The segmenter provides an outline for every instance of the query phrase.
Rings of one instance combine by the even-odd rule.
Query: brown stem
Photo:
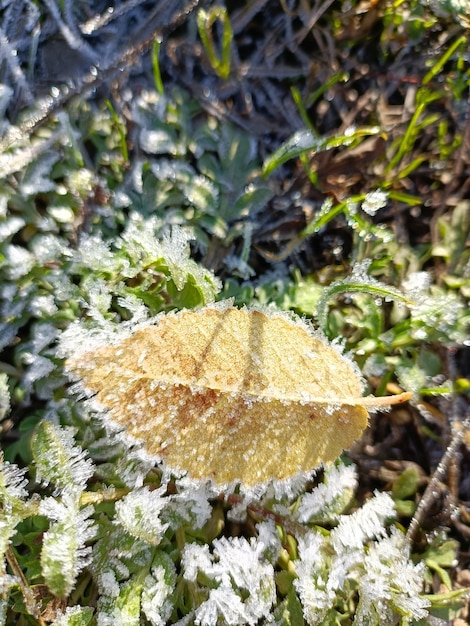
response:
[[[438,487],[440,482],[444,479],[450,464],[455,457],[459,448],[462,443],[466,428],[470,428],[470,417],[467,417],[463,422],[454,424],[451,440],[426,489],[420,501],[414,516],[410,523],[406,536],[407,543],[410,544],[414,541],[416,534],[424,519],[428,510],[434,501],[439,491]]]
[[[39,626],[46,626],[46,622],[41,617],[41,611],[35,598],[34,594],[29,585],[20,566],[19,565],[15,555],[11,548],[8,548],[5,555],[10,568],[16,578],[24,599],[26,609],[38,622]]]

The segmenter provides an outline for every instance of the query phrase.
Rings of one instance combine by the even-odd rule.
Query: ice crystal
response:
[[[59,597],[66,597],[73,588],[77,577],[80,572],[91,561],[91,548],[85,544],[94,537],[95,529],[90,518],[93,512],[93,506],[86,507],[80,510],[78,493],[70,490],[64,491],[60,500],[52,497],[47,498],[42,501],[39,508],[39,513],[49,518],[52,522],[48,531],[44,534],[41,556],[41,563],[42,573],[51,591]]]
[[[24,363],[28,365],[27,371],[23,378],[23,384],[26,389],[30,390],[34,382],[46,377],[56,368],[55,363],[48,358],[40,355],[24,353],[22,355]]]
[[[69,606],[51,622],[50,626],[80,626],[89,623],[92,617],[93,609],[89,607],[73,606]]]
[[[369,215],[373,216],[381,209],[386,205],[388,198],[388,194],[380,189],[378,189],[373,192],[367,193],[365,198],[362,204],[362,210]]]
[[[166,486],[157,489],[152,491],[147,487],[131,492],[116,504],[116,515],[118,520],[130,534],[145,541],[151,545],[158,545],[161,541],[165,532],[169,525],[162,522],[160,515],[168,500],[162,497],[166,490]]]
[[[208,598],[196,610],[195,623],[202,626],[210,626],[216,623],[219,618],[225,623],[234,625],[255,624],[262,618],[268,616],[275,599],[274,568],[264,555],[266,547],[263,543],[252,538],[250,542],[243,538],[223,538],[213,541],[214,553],[210,553],[207,545],[199,546],[193,543],[186,546],[183,553],[182,562],[185,578],[195,581],[199,572],[211,579],[217,586],[209,590]]]
[[[310,626],[322,624],[325,613],[334,604],[335,594],[333,589],[329,589],[327,584],[328,572],[328,562],[326,552],[326,540],[320,533],[313,531],[298,539],[298,552],[300,559],[294,563],[298,578],[294,581],[294,585],[299,595],[301,601],[305,619]]]
[[[49,318],[53,316],[58,310],[55,300],[53,295],[38,295],[32,299],[28,307],[33,317],[40,318]]]
[[[402,283],[403,288],[405,293],[413,300],[422,296],[427,292],[431,284],[431,277],[429,272],[422,271],[418,272],[413,272],[409,273]]]
[[[342,510],[335,511],[339,501],[343,502],[345,492],[350,494],[355,488],[357,484],[357,478],[355,468],[352,466],[338,465],[340,466],[333,466],[325,470],[325,477],[324,482],[319,484],[313,491],[304,495],[301,500],[297,514],[300,522],[305,523],[312,519],[324,518],[328,516],[336,517]]]
[[[170,558],[166,553],[160,552],[156,557],[152,565],[151,572],[145,579],[142,595],[142,611],[153,626],[165,626],[172,613],[173,605],[172,597],[176,582],[176,573],[174,565]]]
[[[99,271],[100,273],[108,271],[113,272],[121,269],[122,263],[121,259],[111,252],[109,243],[103,241],[101,235],[92,235],[90,236],[83,236],[80,241],[77,253],[74,261],[90,269]]]
[[[80,492],[84,489],[87,482],[92,475],[94,470],[93,464],[87,459],[84,451],[74,442],[72,429],[60,428],[47,422],[42,422],[33,436],[31,445],[36,465],[36,478],[46,484],[53,484],[57,494],[66,490],[73,490]]]
[[[212,512],[212,508],[208,500],[211,494],[206,483],[197,486],[191,485],[189,489],[177,494],[173,495],[169,498],[165,509],[163,512],[163,518],[168,521],[169,525],[174,529],[184,524],[190,524],[192,528],[202,528],[210,517]]]
[[[38,355],[41,351],[52,343],[56,338],[58,334],[58,330],[52,323],[46,322],[37,322],[32,327],[32,335],[30,340],[22,345],[26,353],[29,352],[33,355]]]
[[[4,419],[8,413],[10,409],[10,394],[8,384],[8,376],[4,373],[0,373],[0,421]]]
[[[28,494],[25,488],[28,482],[25,476],[26,470],[18,468],[17,466],[8,462],[4,462],[0,464],[0,492],[2,499],[2,508],[7,508],[12,505],[12,501],[19,499],[22,500],[26,498]]]
[[[15,535],[18,523],[21,522],[28,513],[26,512],[28,505],[25,501],[27,496],[27,492],[25,488],[28,481],[25,478],[25,470],[19,468],[7,462],[1,462],[0,467],[0,587],[0,624],[4,624],[6,620],[2,620],[2,614],[5,614],[9,590],[13,585],[17,583],[16,577],[9,576],[6,571],[5,554],[9,548],[12,537]]]
[[[424,562],[416,565],[411,562],[409,551],[405,544],[403,535],[396,529],[389,537],[385,537],[371,546],[363,561],[358,567],[357,581],[360,600],[356,610],[355,623],[359,626],[375,623],[388,624],[394,623],[394,615],[399,614],[417,620],[426,617],[428,613],[427,608],[430,603],[428,599],[419,597],[423,587]]]
[[[388,494],[378,494],[355,513],[349,516],[341,516],[338,526],[329,535],[313,530],[298,540],[299,560],[294,563],[298,578],[293,582],[302,603],[304,616],[309,626],[319,626],[326,621],[328,612],[336,607],[349,592],[359,592],[359,602],[354,624],[377,624],[389,625],[396,624],[396,615],[404,615],[408,618],[420,619],[427,614],[428,601],[418,595],[422,591],[424,566],[416,566],[411,562],[409,552],[405,547],[405,537],[397,530],[387,533],[385,521],[393,515],[393,502]]]
[[[21,183],[21,191],[23,196],[30,196],[34,194],[50,192],[55,189],[55,184],[51,177],[51,170],[61,156],[56,152],[51,151],[42,155],[34,162],[27,167]]]
[[[88,292],[88,302],[84,303],[90,317],[94,320],[102,324],[106,324],[106,315],[110,309],[112,298],[112,294],[109,289],[108,285],[105,280],[99,278],[95,278],[93,284],[89,285]]]
[[[468,337],[468,330],[465,322],[466,304],[453,292],[446,293],[436,288],[432,288],[419,299],[411,310],[411,318],[414,327],[412,331],[414,335],[421,340],[435,337],[442,342],[464,342]]]
[[[436,340],[444,343],[455,342],[464,342],[468,335],[468,317],[466,313],[468,307],[456,293],[448,292],[443,289],[432,284],[432,278],[428,272],[411,272],[403,283],[403,289],[413,303],[411,310],[411,331],[413,338],[421,340]]]
[[[394,518],[395,514],[394,504],[392,498],[386,493],[375,492],[375,497],[370,499],[357,511],[350,515],[341,516],[338,526],[331,533],[333,546],[339,554],[346,549],[349,550],[361,547],[366,540],[384,536],[386,532],[385,523],[388,519]]]
[[[415,394],[419,394],[420,390],[426,387],[429,378],[424,370],[418,364],[414,364],[410,367],[400,366],[396,367],[396,375],[401,386],[405,389],[411,391]]]
[[[292,500],[299,496],[305,489],[306,484],[311,478],[313,472],[298,472],[286,480],[275,480],[270,487],[272,489],[275,500]],[[255,498],[260,499],[256,495],[256,491],[254,494]]]
[[[93,567],[99,590],[97,622],[100,626],[114,626],[118,624],[134,625],[138,626],[141,622],[141,611],[144,612],[149,622],[159,624],[159,617],[171,613],[172,600],[171,595],[176,581],[175,568],[171,558],[164,552],[147,545],[124,532],[120,526],[116,526],[107,532],[94,547]]]
[[[257,524],[258,538],[258,542],[260,546],[263,546],[262,550],[265,557],[269,562],[273,563],[277,562],[282,546],[280,537],[273,520],[268,521]]]
[[[19,217],[12,217],[7,220],[0,223],[0,242],[4,241],[13,235],[21,229],[25,225],[25,221]]]
[[[5,252],[6,276],[11,280],[18,280],[29,273],[34,266],[35,262],[34,256],[29,251],[22,247],[10,244],[5,247]]]

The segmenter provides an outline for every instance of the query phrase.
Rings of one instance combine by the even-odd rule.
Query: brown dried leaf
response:
[[[366,406],[385,404],[382,399],[363,398],[361,380],[352,363],[321,339],[300,319],[293,320],[284,314],[236,308],[226,305],[158,317],[156,325],[144,327],[119,343],[75,356],[67,361],[67,367],[108,411],[111,420],[125,426],[128,434],[144,442],[148,453],[166,461],[169,467],[186,471],[195,479],[211,478],[218,484],[240,480],[248,486],[273,479],[285,479],[301,471],[308,471],[322,463],[334,460],[360,436],[368,421]]]

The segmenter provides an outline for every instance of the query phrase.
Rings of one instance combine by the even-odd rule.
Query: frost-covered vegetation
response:
[[[0,63],[0,411],[3,459],[0,474],[0,539],[2,555],[0,623],[73,625],[212,624],[433,624],[468,618],[465,588],[469,582],[468,441],[470,249],[468,4],[464,2],[340,2],[319,7],[309,2],[183,3],[116,2],[111,12],[106,2],[6,1],[1,6]],[[76,324],[91,336],[124,331],[161,312],[198,307],[230,296],[235,303],[274,306],[310,317],[326,336],[348,350],[375,396],[412,391],[411,404],[373,417],[363,441],[337,462],[304,478],[251,490],[219,491],[213,484],[173,475],[108,428],[63,373],[63,336],[72,352]]]

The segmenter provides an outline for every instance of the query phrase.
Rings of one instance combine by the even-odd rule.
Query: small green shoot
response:
[[[106,102],[107,107],[111,115],[114,125],[118,132],[120,140],[119,144],[120,144],[121,153],[125,163],[128,163],[129,159],[129,155],[127,145],[127,136],[125,128],[123,122],[119,118],[109,98]]]
[[[161,75],[159,58],[161,45],[161,40],[157,38],[154,42],[152,46],[151,54],[153,75],[155,87],[157,91],[160,95],[164,95],[164,88],[162,79]]]
[[[228,13],[226,7],[212,7],[208,10],[200,9],[197,15],[197,19],[198,31],[212,66],[217,75],[226,80],[230,76],[231,64],[231,50],[233,34]],[[218,20],[221,24],[222,30],[222,38],[220,51],[217,51],[217,47],[214,39],[213,26]]]
[[[353,129],[348,132],[330,137],[320,137],[310,130],[303,130],[297,132],[264,161],[263,168],[263,174],[265,177],[269,175],[281,165],[293,158],[309,153],[313,154],[339,147],[355,145],[366,137],[381,135],[383,131],[378,127],[372,126]]]

